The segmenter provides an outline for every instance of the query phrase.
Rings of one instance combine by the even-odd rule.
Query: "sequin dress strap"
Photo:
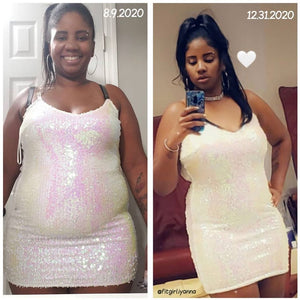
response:
[[[25,109],[28,107],[32,104],[33,94],[34,96],[35,87],[30,87],[28,93],[28,95],[26,103]]]
[[[103,93],[105,99],[109,99],[109,96],[106,88],[104,87],[106,86],[101,85],[100,83],[99,85]]]
[[[21,165],[22,163],[22,151],[20,138],[19,136],[17,151],[17,161],[18,165]]]

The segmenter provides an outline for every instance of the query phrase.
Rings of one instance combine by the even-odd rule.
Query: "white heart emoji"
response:
[[[255,61],[256,57],[256,53],[253,51],[248,51],[247,53],[244,51],[240,51],[237,53],[237,57],[239,61],[239,62],[247,68]]]

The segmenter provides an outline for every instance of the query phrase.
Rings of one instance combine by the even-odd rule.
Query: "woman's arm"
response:
[[[272,147],[272,170],[270,182],[270,190],[273,196],[273,200],[275,207],[278,204],[283,188],[286,175],[290,160],[291,154],[291,143],[290,136],[286,128],[268,105],[258,96],[252,92],[246,91],[249,103],[253,111],[257,116],[260,124],[266,135],[268,140]]]
[[[145,221],[147,224],[147,159],[143,149],[139,127],[134,111],[125,94],[118,88],[112,85],[106,85],[110,97],[119,107],[121,126],[120,151],[122,168],[125,174],[134,197]]]
[[[202,126],[205,124],[201,121],[197,121],[194,119],[198,119],[204,116],[203,114],[192,112],[198,109],[197,107],[185,107],[185,102],[183,99],[182,101],[176,102],[170,105],[166,110],[162,117],[157,133],[156,138],[154,155],[153,180],[154,189],[156,193],[162,196],[169,194],[176,188],[178,181],[178,158],[180,145],[184,138],[189,134],[201,134],[190,129],[195,126]]]
[[[14,184],[20,172],[20,167],[17,162],[17,154],[19,135],[19,129],[22,123],[22,118],[24,113],[24,109],[26,102],[28,92],[28,88],[19,94],[14,102],[10,108],[8,112],[4,123],[3,134],[3,207],[5,206],[11,192]]]

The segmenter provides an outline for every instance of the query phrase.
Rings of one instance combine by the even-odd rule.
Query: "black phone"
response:
[[[205,113],[205,96],[204,91],[200,90],[188,90],[190,91],[186,91],[186,106],[197,106],[198,108],[197,112],[201,113]],[[204,126],[196,126],[191,129],[198,132],[204,130]],[[199,119],[200,121],[204,121],[206,119]]]

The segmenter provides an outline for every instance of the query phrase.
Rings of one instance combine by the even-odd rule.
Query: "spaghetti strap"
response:
[[[26,104],[25,109],[29,107],[32,103],[33,95],[34,95],[35,87],[30,87],[28,93],[27,101]]]
[[[100,83],[99,85],[103,93],[105,99],[109,99],[109,96],[106,88],[104,87],[106,86],[101,85]]]
[[[20,165],[22,164],[22,157],[23,159],[22,154],[22,148],[21,144],[21,140],[20,136],[18,140],[17,153],[17,164]]]

